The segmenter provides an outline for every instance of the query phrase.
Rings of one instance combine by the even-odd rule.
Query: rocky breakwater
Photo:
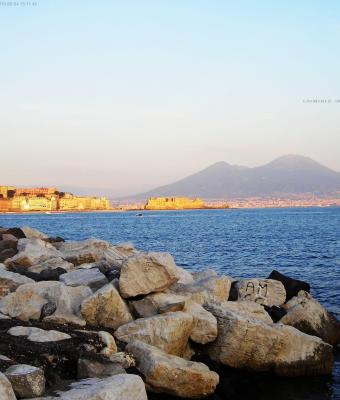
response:
[[[131,244],[113,245],[105,241],[93,239],[66,242],[61,238],[51,238],[31,227],[0,229],[0,399],[5,400],[23,398],[75,400],[80,398],[90,400],[146,400],[149,393],[164,393],[181,398],[203,398],[214,393],[221,377],[200,360],[206,360],[209,365],[224,365],[236,370],[265,371],[282,376],[330,375],[333,365],[333,349],[340,341],[339,322],[308,293],[309,285],[274,272],[269,278],[236,280],[228,276],[218,276],[212,269],[191,273],[177,266],[170,254],[137,251]]]

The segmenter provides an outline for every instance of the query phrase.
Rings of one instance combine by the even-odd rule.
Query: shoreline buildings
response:
[[[54,187],[46,188],[17,188],[13,186],[0,186],[0,211],[5,212],[45,211],[64,211],[109,210],[111,207],[109,200],[104,197],[99,198],[95,197],[80,196],[76,196],[71,193],[63,192]]]

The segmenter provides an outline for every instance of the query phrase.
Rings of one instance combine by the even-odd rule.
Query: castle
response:
[[[92,210],[107,210],[111,208],[109,201],[104,197],[100,198],[83,196],[83,197],[76,196],[71,193],[60,192],[56,187],[46,188],[17,188],[13,186],[0,186],[0,212],[13,212],[36,211],[69,211]]]
[[[199,209],[206,208],[205,204],[204,204],[203,200],[198,198],[192,199],[185,197],[159,197],[155,198],[149,198],[145,206],[145,210],[171,210],[194,209]]]

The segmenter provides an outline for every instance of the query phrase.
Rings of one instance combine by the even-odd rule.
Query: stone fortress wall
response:
[[[203,200],[198,198],[192,199],[185,197],[159,197],[155,198],[149,198],[145,206],[145,210],[158,210],[191,209],[198,209],[205,208],[205,204],[204,204]]]

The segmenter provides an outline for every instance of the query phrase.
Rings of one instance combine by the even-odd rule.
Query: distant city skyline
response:
[[[97,3],[42,0],[34,7],[0,7],[0,90],[1,184],[21,186],[57,186],[61,188],[78,188],[88,193],[109,194],[115,197],[134,194],[176,181],[220,161],[252,167],[261,165],[285,154],[299,154],[307,156],[336,171],[340,171],[340,3],[336,1],[314,2],[307,1],[278,3],[263,1],[176,1],[171,2],[141,1],[122,2],[104,1]]]

